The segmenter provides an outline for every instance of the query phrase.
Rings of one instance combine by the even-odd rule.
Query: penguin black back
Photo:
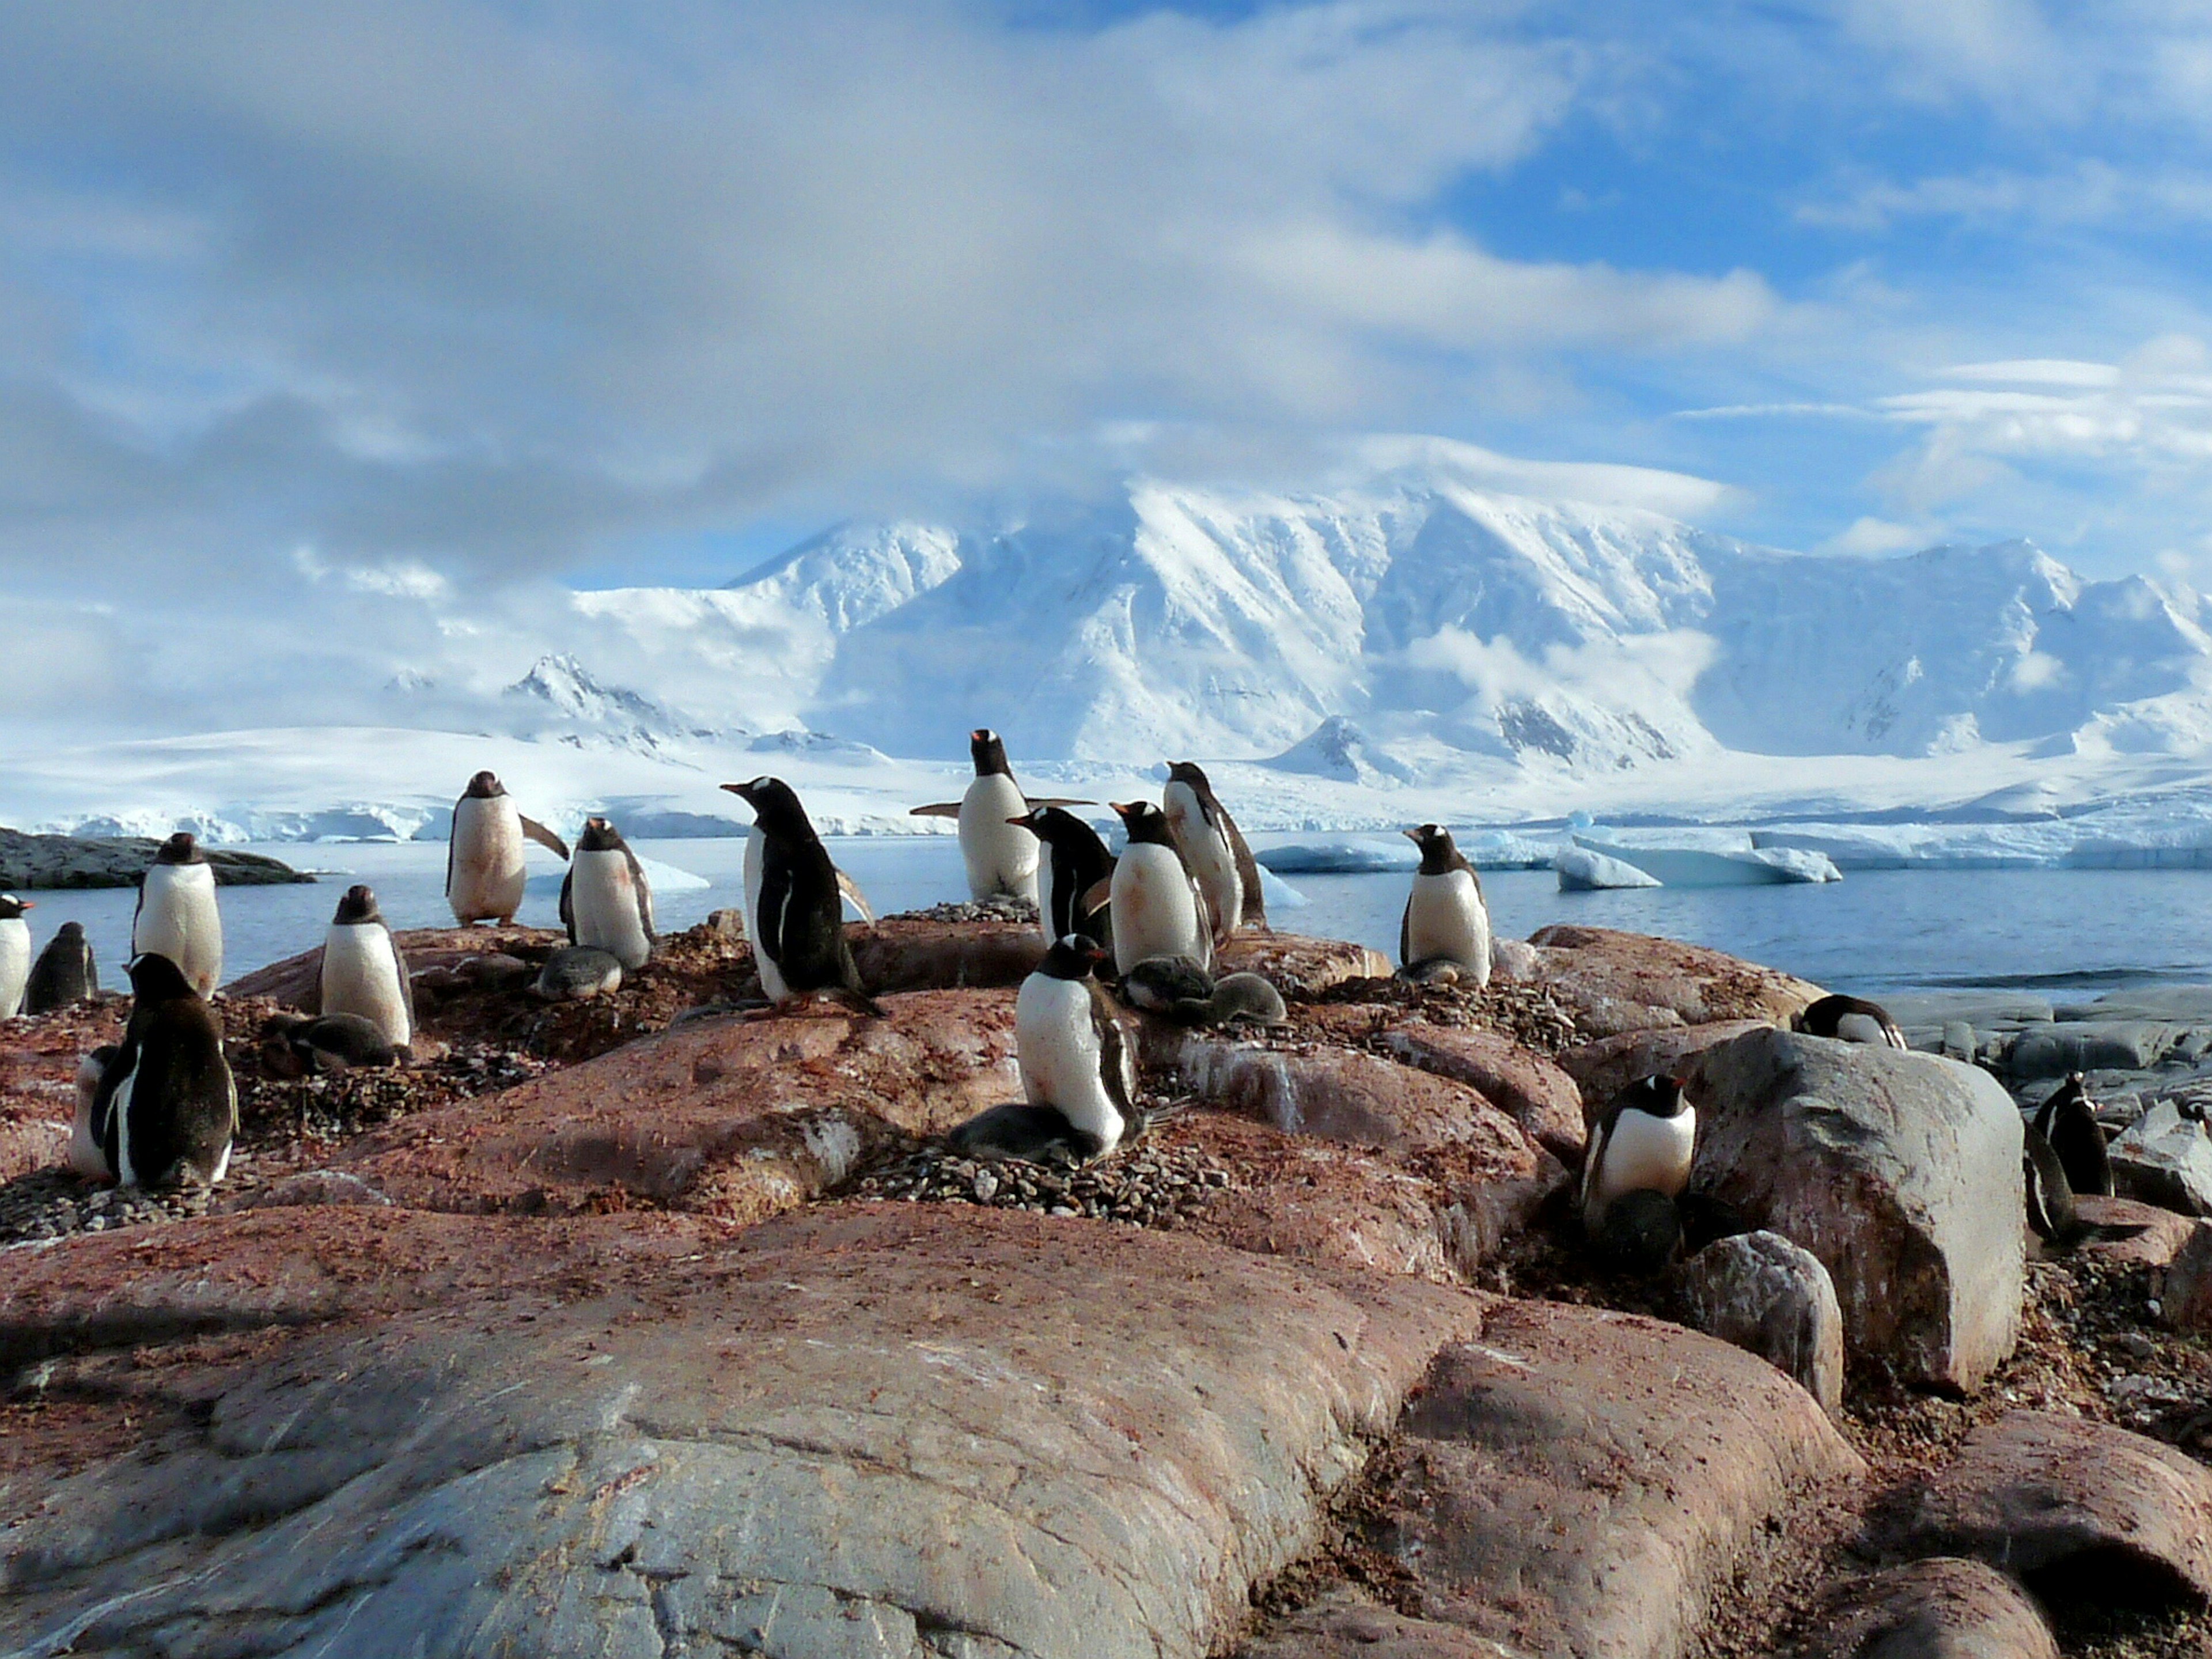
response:
[[[1909,1047],[1887,1011],[1875,1002],[1844,994],[1832,994],[1813,1002],[1791,1018],[1791,1030],[1800,1033],[1904,1050]]]
[[[1169,781],[1185,784],[1197,798],[1208,823],[1218,826],[1230,846],[1238,879],[1241,902],[1240,926],[1266,930],[1265,893],[1259,866],[1232,815],[1216,796],[1204,770],[1194,762],[1179,762],[1169,765]]]
[[[2063,1169],[2072,1194],[2113,1196],[2116,1188],[2105,1136],[2086,1091],[2083,1073],[2073,1073],[2038,1108],[2032,1125],[2048,1144]]]
[[[1030,830],[1047,848],[1049,866],[1042,893],[1048,933],[1054,940],[1076,933],[1103,945],[1109,940],[1105,911],[1084,911],[1081,902],[1085,894],[1111,877],[1115,860],[1091,825],[1061,807],[1042,805],[1012,821]]]
[[[754,904],[754,950],[772,962],[787,989],[793,993],[822,992],[839,995],[872,1015],[884,1014],[864,989],[844,932],[842,890],[836,866],[793,791],[782,780],[763,776],[744,784],[722,786],[753,805],[761,847],[758,891]]]
[[[195,837],[191,832],[177,831],[161,842],[153,861],[157,864],[168,865],[204,864],[210,861],[198,847]]]
[[[33,968],[26,985],[24,1012],[33,1014],[48,1012],[87,1000],[99,994],[98,974],[93,950],[80,922],[64,922],[42,951]]]
[[[374,890],[366,884],[356,884],[349,887],[339,900],[333,918],[333,925],[346,926],[380,923],[383,921]]]
[[[118,1054],[103,1072],[91,1117],[108,1165],[122,1185],[156,1186],[191,1180],[205,1183],[220,1182],[227,1170],[237,1115],[234,1083],[223,1052],[221,1024],[173,961],[157,953],[143,953],[127,964],[133,990],[133,1010]]]

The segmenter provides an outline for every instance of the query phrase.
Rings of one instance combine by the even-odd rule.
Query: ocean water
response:
[[[1624,928],[1711,945],[1836,988],[1866,994],[1936,987],[2029,987],[2095,991],[2132,983],[2212,982],[2212,871],[2045,870],[1863,872],[1832,884],[1561,893],[1549,871],[1488,872],[1482,878],[1498,933],[1516,939],[1553,921]],[[442,845],[353,843],[255,848],[323,876],[316,885],[222,889],[227,979],[319,945],[343,887],[367,881],[395,927],[447,926]],[[834,840],[832,852],[882,915],[966,896],[957,844],[949,837]],[[1408,877],[1389,873],[1294,878],[1308,905],[1274,915],[1284,929],[1358,939],[1394,956]],[[704,879],[704,888],[656,893],[663,929],[675,932],[741,900],[743,840],[638,842],[640,854]],[[121,985],[135,892],[38,892],[30,921],[39,944],[66,919],[86,925],[107,983]],[[522,921],[555,927],[562,865],[534,848]]]

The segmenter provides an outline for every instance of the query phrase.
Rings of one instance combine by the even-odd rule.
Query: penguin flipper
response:
[[[572,892],[574,872],[573,866],[565,872],[559,896],[558,915],[571,945],[580,943],[574,918]]]
[[[1111,873],[1085,890],[1077,902],[1077,908],[1082,915],[1088,916],[1106,909],[1109,904],[1111,894]]]
[[[415,1034],[417,1019],[410,970],[404,952],[398,945],[396,937],[387,925],[385,929],[388,945],[392,954],[403,1007],[407,1016],[410,1041]]]
[[[1265,911],[1264,885],[1256,860],[1240,830],[1224,809],[1223,817],[1242,895],[1242,925],[1266,932],[1269,928]]]
[[[1399,957],[1401,969],[1412,967],[1410,947],[1410,920],[1413,898],[1409,892],[1401,917],[1401,938]]]
[[[937,803],[910,808],[909,816],[957,818],[960,811],[960,802]]]
[[[836,872],[838,889],[844,897],[853,904],[865,921],[872,927],[878,919],[869,902],[858,885],[848,873],[839,868]]]
[[[1108,991],[1094,979],[1089,981],[1094,1023],[1100,1045],[1102,1083],[1124,1123],[1133,1125],[1138,1121],[1134,1104],[1136,1063],[1128,1033]]]
[[[888,1012],[864,991],[849,987],[827,988],[818,994],[870,1018],[881,1019],[889,1018]]]
[[[1065,798],[1025,795],[1024,799],[1032,808],[1053,807],[1064,809],[1075,806],[1097,805],[1097,802],[1091,800]]]
[[[565,861],[570,858],[569,848],[561,837],[546,826],[526,815],[518,814],[520,827],[526,836],[550,850]]]

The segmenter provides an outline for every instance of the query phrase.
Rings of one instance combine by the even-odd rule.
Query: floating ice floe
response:
[[[1260,867],[1260,876],[1264,902],[1269,913],[1307,907],[1310,902],[1305,895],[1277,875],[1263,863]]]
[[[1552,860],[1560,891],[1599,890],[1621,889],[1657,888],[1662,884],[1655,876],[1622,860],[1581,846],[1561,849]]]
[[[1411,842],[1399,836],[1388,841],[1346,839],[1291,843],[1255,851],[1255,858],[1262,867],[1279,874],[1346,874],[1411,871],[1418,867],[1420,856]]]
[[[1841,872],[1824,854],[1797,848],[1750,848],[1721,851],[1702,848],[1627,847],[1600,842],[1579,835],[1573,839],[1579,848],[1632,866],[1668,886],[1694,887],[1824,883],[1841,879]]]

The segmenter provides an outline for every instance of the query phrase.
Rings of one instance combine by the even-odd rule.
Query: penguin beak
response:
[[[1033,828],[1030,817],[1027,815],[1009,817],[1005,821],[1008,825],[1027,828]]]
[[[1139,810],[1140,803],[1117,803],[1109,802],[1109,808],[1118,816],[1125,820]]]
[[[1401,830],[1402,836],[1419,845],[1422,839],[1419,830],[1416,828],[1408,828]]]
[[[721,790],[736,794],[750,804],[753,800],[750,783],[726,783],[719,787]]]

